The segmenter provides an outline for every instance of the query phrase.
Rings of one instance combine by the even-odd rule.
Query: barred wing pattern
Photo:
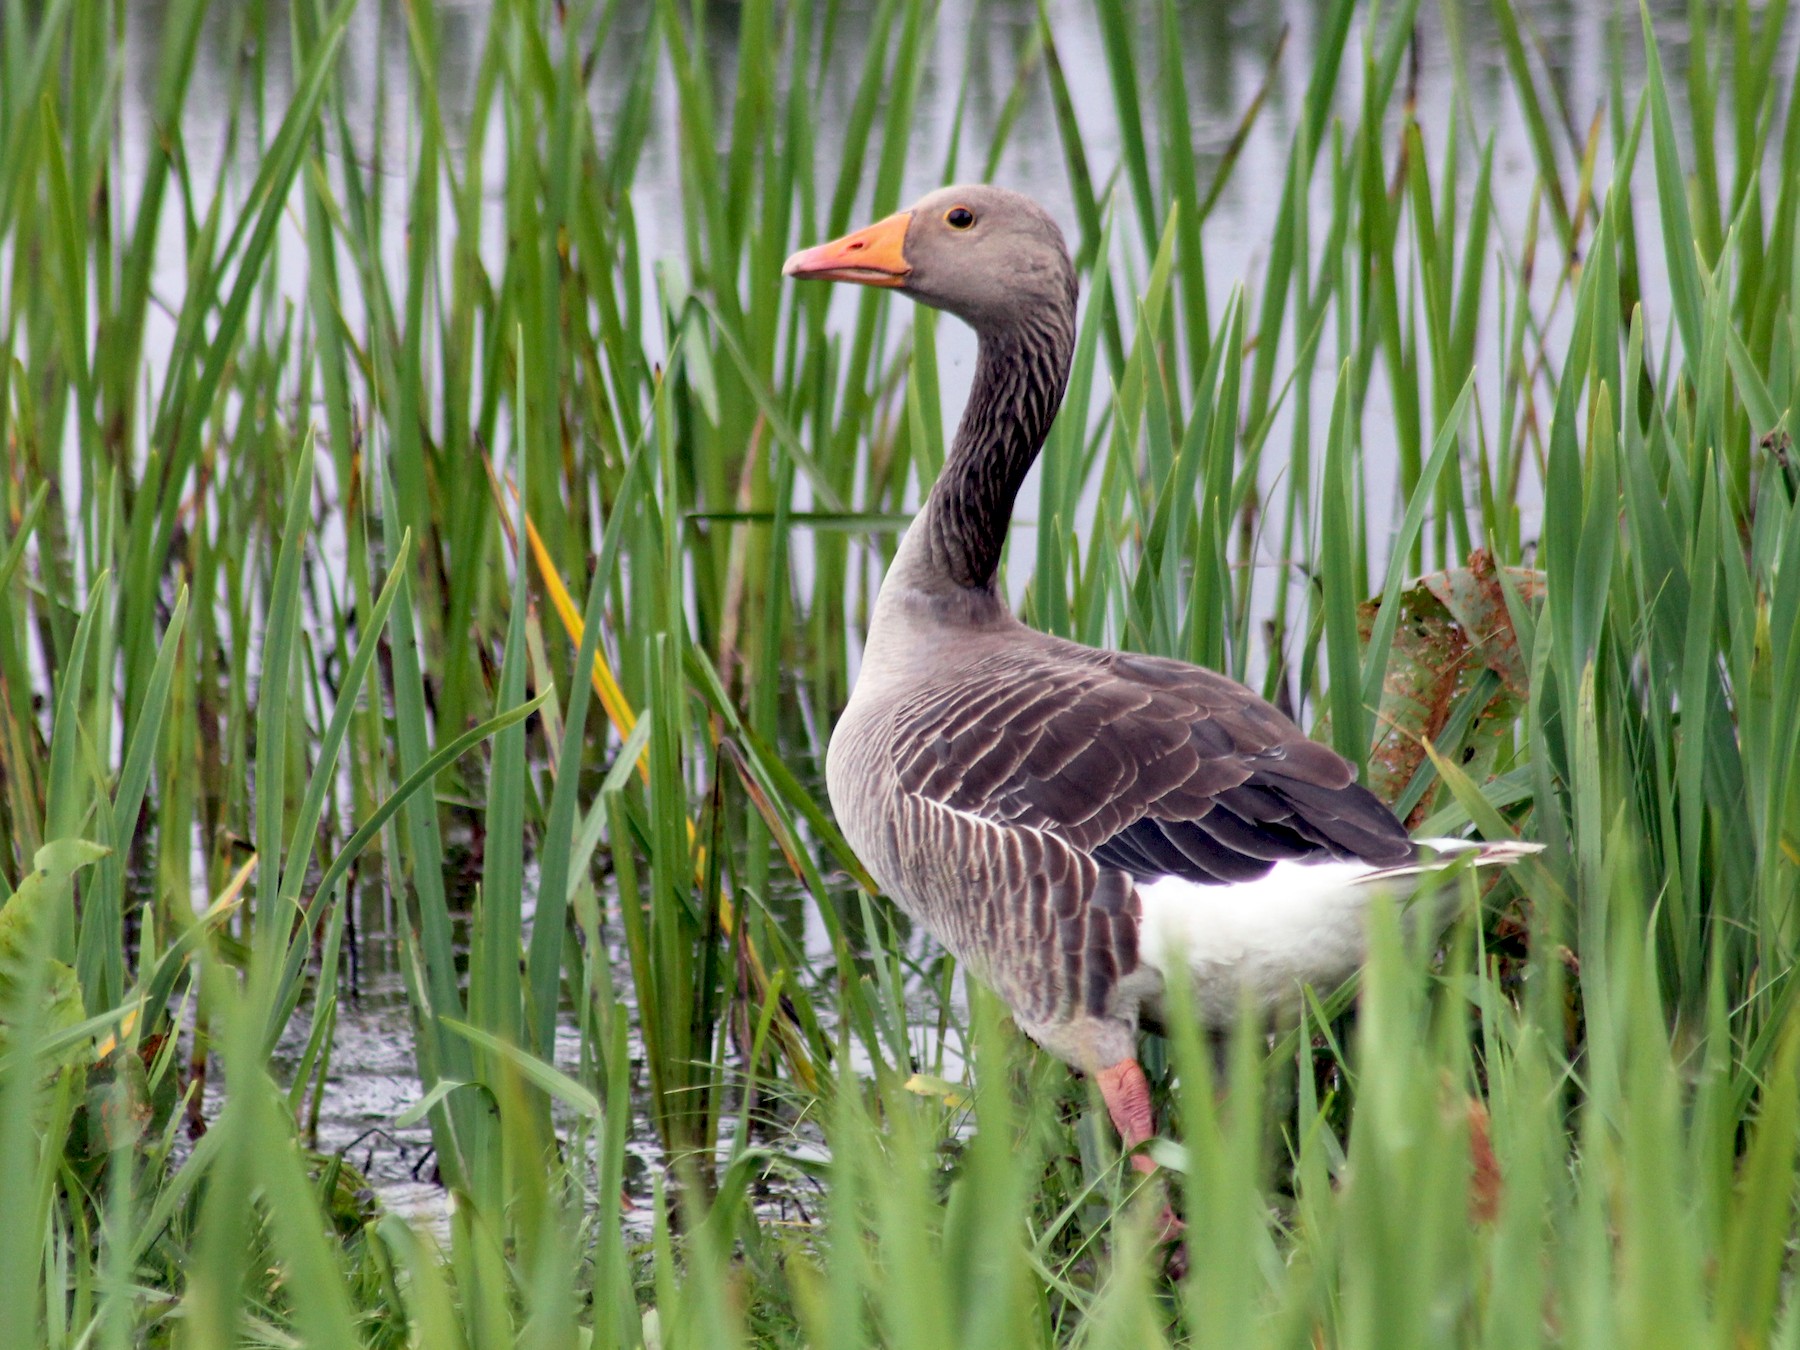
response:
[[[1250,690],[1226,677],[1178,661],[1097,650],[1033,634],[983,656],[953,684],[922,693],[895,721],[896,772],[904,790],[996,823],[1047,831],[1107,867],[1143,880],[1169,875],[1202,884],[1254,880],[1279,861],[1318,858],[1396,865],[1415,857],[1414,845],[1390,811],[1355,780],[1351,766]]]

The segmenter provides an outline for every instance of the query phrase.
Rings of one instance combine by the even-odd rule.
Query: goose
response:
[[[1370,898],[1415,888],[1420,877],[1454,862],[1501,866],[1538,850],[1538,844],[1414,839],[1346,761],[1244,685],[1213,671],[1171,659],[1088,647],[1033,630],[1011,614],[996,579],[1014,500],[1050,429],[1066,388],[1076,333],[1077,278],[1059,226],[1033,199],[994,185],[947,186],[866,228],[790,256],[785,276],[887,288],[963,319],[979,337],[973,385],[944,466],[898,547],[873,606],[858,680],[828,742],[827,795],[846,838],[884,892],[1008,1005],[1018,1026],[1044,1049],[1094,1080],[1134,1167],[1155,1172],[1143,1145],[1155,1129],[1148,1084],[1136,1055],[1140,1022],[1159,1020],[1168,982],[1189,979],[1194,1010],[1211,1032],[1223,1031],[1245,1009],[1277,1017],[1303,985],[1334,987],[1362,964]]]

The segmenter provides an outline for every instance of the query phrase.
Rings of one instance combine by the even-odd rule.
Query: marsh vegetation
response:
[[[0,13],[0,1346],[639,1346],[1665,1346],[1800,1344],[1792,1255],[1800,1116],[1800,473],[1791,440],[1800,372],[1800,27],[1783,0],[1608,11],[1518,1],[1293,5],[1293,28],[1225,6],[500,0],[472,9],[405,3],[11,0]],[[1297,1028],[1232,1046],[1224,1083],[1193,1032],[1148,1045],[1193,1266],[1170,1283],[1151,1248],[1157,1206],[1120,1162],[1091,1089],[1031,1046],[870,888],[827,812],[819,769],[884,559],[941,460],[971,348],[952,324],[882,299],[784,285],[781,260],[946,180],[1002,177],[1049,200],[1076,251],[1083,296],[1073,382],[1004,563],[1018,611],[1043,630],[1213,665],[1296,710],[1421,831],[1542,840],[1545,853],[1478,894],[1438,950],[1407,943],[1384,917],[1359,988],[1317,991]],[[356,1115],[341,1089],[376,1054],[406,1091]]]

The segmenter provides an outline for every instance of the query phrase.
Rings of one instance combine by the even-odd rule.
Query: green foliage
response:
[[[731,45],[708,43],[711,9],[674,0],[495,0],[477,49],[452,51],[435,5],[165,4],[141,121],[124,119],[125,4],[0,6],[0,1130],[0,1345],[841,1346],[1737,1346],[1800,1343],[1792,1259],[1800,1090],[1800,478],[1791,449],[1800,376],[1800,132],[1788,4],[1691,6],[1685,34],[1642,11],[1642,93],[1618,61],[1605,114],[1578,135],[1526,6],[1496,4],[1490,21],[1537,176],[1522,238],[1495,198],[1495,138],[1459,101],[1446,126],[1420,124],[1406,84],[1417,6],[1323,5],[1253,276],[1207,275],[1206,230],[1290,56],[1276,46],[1229,149],[1198,156],[1180,50],[1200,20],[1173,0],[1093,7],[1117,154],[1085,131],[1071,84],[1072,32],[1039,5],[1013,52],[977,24],[960,73],[934,6],[743,3]],[[945,404],[933,316],[780,280],[785,252],[899,207],[921,109],[956,93],[949,175],[1000,163],[1019,118],[1041,111],[1062,149],[1085,296],[1071,388],[1010,566],[1028,619],[1054,632],[1209,662],[1309,715],[1425,833],[1527,834],[1549,848],[1485,895],[1455,876],[1462,921],[1437,953],[1384,913],[1359,993],[1319,991],[1296,1030],[1209,1047],[1180,1015],[1148,1052],[1169,1136],[1153,1145],[1188,1225],[1189,1274],[1169,1281],[1152,1242],[1164,1195],[1122,1164],[1093,1093],[1031,1047],[868,894],[818,789],[825,729],[845,696],[875,569],[943,454]],[[447,1218],[438,1231],[372,1206],[353,1167],[312,1139],[369,898],[385,899]],[[210,178],[183,133],[203,43],[231,52],[223,166]],[[635,196],[657,118],[679,187],[680,239],[645,238]],[[355,42],[406,53],[408,125],[370,125]],[[986,147],[962,130],[968,103],[1009,56],[1011,84]],[[1462,87],[1466,13],[1442,8]],[[552,578],[586,603],[554,624]]]

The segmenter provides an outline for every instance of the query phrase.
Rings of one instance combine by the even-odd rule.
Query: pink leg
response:
[[[1134,1151],[1154,1134],[1154,1125],[1148,1084],[1140,1064],[1135,1059],[1127,1058],[1118,1063],[1098,1071],[1095,1078],[1130,1161],[1137,1170],[1149,1174],[1156,1170],[1156,1163],[1146,1154]]]
[[[1148,1084],[1140,1064],[1133,1057],[1096,1071],[1094,1076],[1133,1168],[1148,1176],[1158,1172],[1156,1161],[1137,1149],[1154,1134],[1154,1124]],[[1185,1226],[1165,1200],[1160,1220],[1160,1240],[1166,1244],[1178,1241]],[[1185,1248],[1179,1248],[1170,1256],[1171,1272],[1179,1277],[1185,1267]]]

